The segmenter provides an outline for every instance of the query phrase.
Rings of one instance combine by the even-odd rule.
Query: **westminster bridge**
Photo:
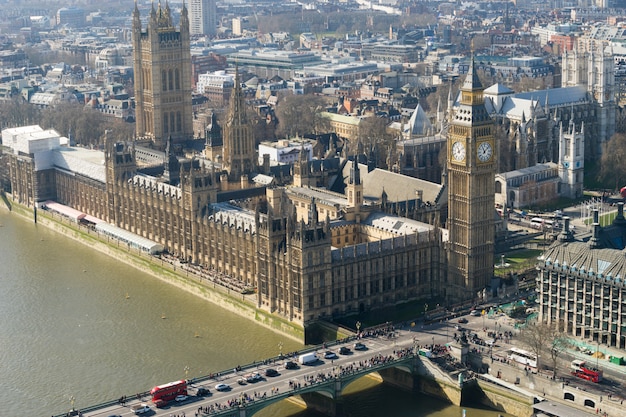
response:
[[[228,370],[189,380],[189,399],[179,403],[172,401],[163,408],[156,408],[150,400],[149,392],[134,394],[100,404],[88,407],[77,408],[70,412],[53,416],[81,415],[86,417],[127,416],[134,415],[131,406],[145,402],[152,409],[147,415],[183,415],[249,417],[265,407],[280,401],[294,401],[330,416],[342,415],[343,402],[342,396],[345,388],[358,379],[371,376],[400,389],[410,392],[417,390],[448,400],[454,404],[461,406],[463,387],[473,380],[466,380],[467,370],[449,357],[450,349],[445,347],[432,337],[410,331],[386,330],[358,339],[354,337],[254,363]],[[309,365],[299,365],[297,369],[286,369],[285,364],[290,361],[297,362],[298,355],[313,351],[317,352],[318,361]],[[254,383],[238,384],[245,375],[257,372],[264,378]],[[224,392],[215,389],[216,384],[227,384],[230,388]],[[357,341],[365,345],[365,350],[354,350],[354,345]],[[423,354],[427,350],[434,355],[429,359],[419,354],[421,346]],[[194,395],[202,388],[208,390],[210,394],[202,396]],[[277,370],[277,376],[266,376],[266,369]],[[335,352],[336,358],[325,358],[325,352]],[[339,354],[342,347],[351,349],[348,354]]]

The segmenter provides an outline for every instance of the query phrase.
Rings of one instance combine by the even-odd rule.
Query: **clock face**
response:
[[[491,159],[493,151],[492,148],[491,144],[488,142],[482,142],[478,147],[477,151],[477,155],[480,161],[485,162]]]
[[[465,148],[462,142],[461,142],[456,141],[452,146],[452,157],[457,161],[462,161],[465,159],[465,155],[466,153]]]

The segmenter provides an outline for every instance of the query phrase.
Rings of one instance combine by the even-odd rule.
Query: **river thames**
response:
[[[148,390],[155,385],[178,379],[201,376],[272,356],[300,349],[302,345],[234,314],[223,310],[196,296],[128,266],[48,229],[10,213],[3,206],[0,210],[0,338],[0,398],[3,416],[46,416],[66,412],[73,405],[78,408]],[[502,413],[466,407],[456,407],[430,397],[403,392],[364,377],[350,386],[345,401],[346,416],[355,417],[383,416],[392,417],[461,417],[465,408],[467,417],[497,416]],[[258,417],[277,416],[319,417],[323,415],[284,401],[257,414]]]

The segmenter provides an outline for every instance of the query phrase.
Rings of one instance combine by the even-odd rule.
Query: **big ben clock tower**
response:
[[[448,194],[448,214],[447,227],[449,231],[448,274],[448,281],[446,298],[452,303],[473,298],[488,285],[493,273],[495,228],[494,223],[494,189],[497,158],[492,121],[484,105],[483,87],[477,75],[473,57],[470,67],[462,87],[460,104],[450,123],[447,146]]]

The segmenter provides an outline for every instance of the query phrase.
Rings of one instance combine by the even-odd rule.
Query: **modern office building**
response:
[[[189,0],[189,7],[190,33],[192,35],[206,35],[210,36],[215,35],[216,31],[217,21],[216,0]]]
[[[539,259],[537,281],[537,300],[539,304],[539,314],[543,319],[560,327],[572,335],[622,349],[626,348],[626,258],[624,254],[626,238],[626,222],[623,211],[623,203],[619,202],[617,216],[611,225],[606,227],[600,227],[598,212],[594,213],[592,237],[586,242],[575,239],[570,231],[569,218],[563,222],[563,229],[557,239],[543,254]]]

